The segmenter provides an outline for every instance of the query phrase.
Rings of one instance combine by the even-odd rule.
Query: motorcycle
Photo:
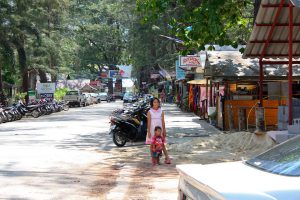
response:
[[[126,142],[130,142],[141,141],[146,139],[147,131],[147,113],[149,109],[149,108],[144,105],[142,105],[132,110],[124,111],[123,114],[117,115],[113,115],[110,117],[110,121],[111,125],[109,134],[111,134],[113,139],[114,144],[119,147],[125,146]]]

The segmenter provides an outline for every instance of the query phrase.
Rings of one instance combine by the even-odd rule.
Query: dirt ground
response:
[[[274,141],[266,135],[256,135],[252,133],[244,132],[238,132],[234,133],[220,134],[206,137],[198,137],[184,143],[168,145],[168,149],[170,156],[172,159],[172,165],[163,164],[152,167],[149,154],[149,146],[142,145],[137,145],[129,146],[125,148],[115,149],[113,153],[114,158],[111,158],[113,162],[111,166],[107,167],[103,173],[101,173],[101,180],[110,180],[99,186],[98,192],[101,192],[100,199],[114,199],[112,198],[107,198],[105,191],[108,191],[117,185],[113,183],[119,172],[126,166],[134,166],[134,171],[130,176],[129,184],[127,192],[123,199],[130,200],[145,200],[156,199],[160,200],[177,199],[177,194],[178,174],[176,170],[176,165],[181,164],[195,163],[200,164],[207,164],[221,162],[237,161],[239,160],[246,159],[263,152],[275,145]],[[123,181],[128,181],[126,177]]]

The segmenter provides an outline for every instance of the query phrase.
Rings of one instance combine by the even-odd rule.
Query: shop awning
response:
[[[262,0],[259,9],[251,35],[243,56],[245,58],[258,58],[260,67],[260,88],[259,92],[260,106],[263,106],[263,87],[264,71],[263,66],[269,64],[288,64],[288,86],[289,84],[288,93],[288,121],[290,126],[292,124],[293,114],[293,103],[292,99],[293,85],[293,65],[300,63],[300,55],[299,51],[300,45],[300,39],[299,35],[300,27],[300,14],[299,0]],[[272,59],[274,60],[267,60]]]
[[[187,82],[189,84],[195,84],[202,85],[206,85],[206,79],[200,79],[196,80],[192,80]]]

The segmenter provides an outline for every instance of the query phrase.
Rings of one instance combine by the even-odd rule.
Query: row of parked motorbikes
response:
[[[140,101],[125,107],[122,109],[118,109],[113,111],[110,116],[110,121],[111,125],[110,128],[110,133],[112,136],[113,141],[116,146],[121,147],[125,145],[127,141],[128,142],[145,141],[147,133],[147,113],[150,108],[149,103],[150,99],[147,99]]]
[[[31,116],[35,118],[37,118],[43,115],[48,115],[55,112],[65,111],[69,110],[69,108],[68,103],[61,101],[53,101],[49,102],[44,99],[39,100],[31,102],[31,104],[30,105],[26,105],[20,100],[9,107],[5,107],[0,104],[0,123],[2,123],[14,121],[22,119],[22,117],[27,116]]]

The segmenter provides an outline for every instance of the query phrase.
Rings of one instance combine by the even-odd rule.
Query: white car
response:
[[[93,104],[93,100],[91,94],[89,93],[83,93],[85,99],[86,105],[84,106],[92,105]]]
[[[108,99],[108,93],[107,92],[103,92],[98,94],[100,98],[100,101],[107,101]]]
[[[178,165],[177,169],[180,175],[178,190],[179,194],[177,199],[182,200],[300,200],[300,136],[296,136],[286,142],[274,147],[266,152],[246,161],[221,163],[204,165],[196,164]]]
[[[93,103],[96,104],[101,103],[101,100],[99,95],[97,94],[99,93],[89,93],[91,94]]]

